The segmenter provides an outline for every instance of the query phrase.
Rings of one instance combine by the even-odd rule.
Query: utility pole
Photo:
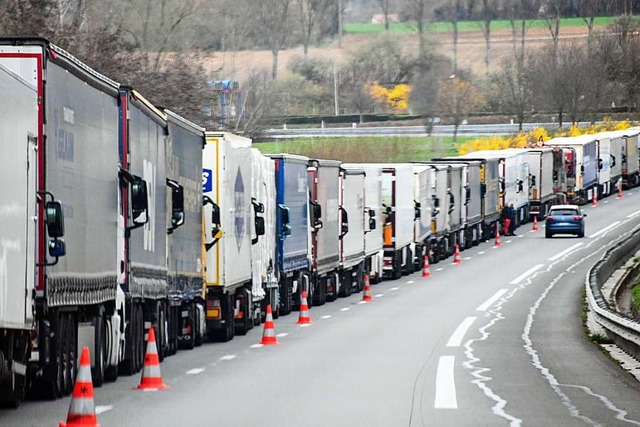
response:
[[[342,49],[342,34],[343,30],[342,17],[342,0],[338,0],[338,47]]]
[[[336,63],[334,59],[333,64],[333,68],[334,90],[334,96],[335,116],[339,116],[339,108],[338,93],[337,72]]]

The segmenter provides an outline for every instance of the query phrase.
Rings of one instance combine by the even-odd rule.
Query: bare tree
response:
[[[518,58],[510,58],[504,60],[500,71],[493,76],[493,93],[497,98],[498,103],[503,111],[514,116],[519,126],[519,130],[522,130],[522,125],[531,107],[532,96],[531,79],[531,75],[525,60]]]
[[[588,30],[588,44],[590,50],[593,43],[595,18],[605,12],[605,6],[601,0],[584,0],[576,2],[576,10],[579,16],[583,19]]]
[[[306,57],[308,53],[308,48],[317,22],[319,18],[328,12],[331,5],[331,0],[295,0],[299,10],[301,27],[303,40],[303,51]]]
[[[429,6],[433,4],[434,0],[407,0],[406,9],[407,13],[416,24],[419,40],[419,55],[422,59],[426,53],[425,21],[427,18],[430,11]]]
[[[289,15],[291,0],[262,0],[253,4],[257,15],[257,22],[264,34],[270,50],[272,54],[272,62],[271,75],[274,80],[277,78],[278,70],[278,56],[280,51],[285,45],[290,32],[289,19]]]
[[[542,7],[541,12],[545,26],[548,30],[551,36],[553,49],[552,50],[552,61],[555,63],[557,59],[557,53],[560,34],[560,25],[562,5],[560,0],[546,0],[545,4]]]
[[[482,0],[482,8],[480,14],[480,24],[485,42],[485,72],[488,73],[489,69],[491,53],[491,26],[492,22],[497,16],[498,0]]]
[[[377,0],[377,2],[381,9],[383,13],[384,17],[384,21],[385,31],[389,31],[389,14],[391,6],[391,0]]]

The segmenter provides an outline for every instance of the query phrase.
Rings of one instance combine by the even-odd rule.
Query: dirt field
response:
[[[208,72],[212,73],[218,70],[217,77],[227,79],[235,79],[242,82],[243,78],[255,70],[270,70],[272,58],[270,51],[238,51],[240,52],[214,53],[207,58],[205,66]],[[480,30],[461,32],[459,41],[458,54],[458,63],[460,68],[472,70],[476,75],[484,72],[484,61],[485,47],[483,35]],[[309,57],[322,57],[339,61],[344,60],[350,51],[378,36],[374,35],[346,35],[343,39],[343,49],[338,48],[337,41],[326,47],[320,48],[310,48]],[[512,54],[513,44],[510,30],[495,30],[491,36],[492,46],[491,67],[497,67],[503,57]],[[536,49],[552,43],[548,30],[540,28],[532,28],[527,31],[527,48]],[[580,27],[566,27],[561,29],[561,43],[582,42],[587,36],[587,29],[585,25]],[[446,33],[430,36],[435,49],[443,55],[452,56],[452,46],[451,35]],[[278,71],[280,75],[286,73],[289,60],[294,57],[303,55],[302,47],[280,51]],[[399,34],[395,35],[407,50],[416,50],[418,45],[417,35]]]

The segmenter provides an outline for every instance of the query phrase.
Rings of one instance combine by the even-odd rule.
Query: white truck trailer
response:
[[[368,227],[368,220],[365,222],[365,169],[349,168],[340,167],[340,271],[343,283],[346,288],[347,295],[353,292],[359,292],[363,289],[365,270],[365,232]]]
[[[638,186],[638,136],[640,133],[640,128],[630,129],[606,132],[595,135],[600,138],[609,138],[611,142],[611,154],[612,158],[611,175],[611,181],[614,192],[617,188],[616,187],[619,178],[622,178],[623,187],[628,188]]]
[[[262,155],[258,149],[251,148],[252,170],[252,204],[256,219],[253,224],[252,231],[252,297],[254,317],[254,325],[259,324],[265,316],[268,303],[273,307],[278,306],[279,294],[276,261],[276,202],[275,165],[273,159]],[[261,222],[264,222],[264,235],[260,236]]]
[[[227,341],[233,338],[236,332],[243,334],[253,326],[252,293],[251,232],[255,214],[251,199],[252,164],[251,159],[251,140],[225,132],[206,132],[206,143],[203,153],[203,184],[205,237],[204,242],[206,257],[206,311],[207,333],[211,341]],[[264,228],[257,225],[259,235],[264,233]]]
[[[413,168],[414,178],[414,236],[412,250],[414,257],[414,270],[418,270],[422,267],[424,256],[428,256],[430,249],[431,225],[432,202],[431,181],[431,176],[434,172],[429,166],[417,164],[414,164]]]
[[[382,274],[383,244],[383,236],[379,226],[381,219],[382,208],[381,203],[381,169],[379,166],[367,164],[350,164],[344,163],[340,166],[345,169],[363,169],[365,172],[365,189],[364,204],[365,226],[364,236],[365,266],[365,273],[369,275],[370,283],[377,283],[381,280]]]

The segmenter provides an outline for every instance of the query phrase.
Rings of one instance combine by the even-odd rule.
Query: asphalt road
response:
[[[423,279],[419,273],[373,286],[374,302],[359,304],[360,294],[309,311],[314,323],[304,328],[295,324],[297,313],[275,320],[279,346],[257,347],[262,331],[260,327],[226,344],[207,344],[192,351],[183,351],[161,363],[163,377],[170,390],[154,392],[133,391],[140,377],[123,377],[94,391],[101,426],[448,426],[595,426],[640,425],[640,384],[585,337],[581,320],[582,301],[586,271],[609,246],[640,223],[640,192],[636,189],[618,200],[611,196],[594,208],[587,206],[587,238],[544,238],[544,229],[532,233],[530,223],[517,230],[518,237],[502,237],[503,245],[495,250],[492,241],[462,252],[463,264],[453,265],[450,259],[431,266],[432,277]],[[0,411],[0,426],[51,426],[66,418],[70,397],[53,402],[27,402],[16,411]]]

